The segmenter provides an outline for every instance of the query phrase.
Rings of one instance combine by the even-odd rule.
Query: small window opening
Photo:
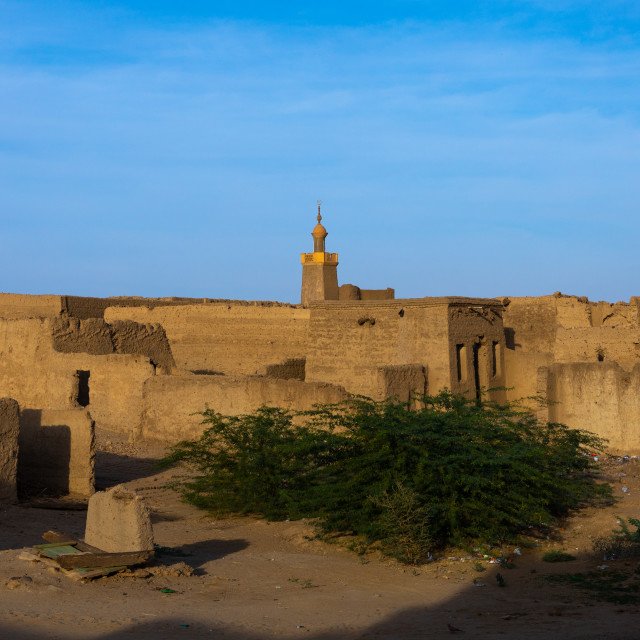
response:
[[[79,406],[84,407],[88,406],[90,402],[90,390],[89,385],[90,371],[78,370],[76,374],[78,379],[78,388],[76,401]]]
[[[404,317],[405,313],[404,309],[400,309],[400,312],[399,310],[398,314],[400,317]]]
[[[458,382],[465,382],[467,375],[466,348],[464,344],[456,344],[456,368],[457,378]]]

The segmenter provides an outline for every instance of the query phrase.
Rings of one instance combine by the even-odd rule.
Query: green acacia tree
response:
[[[420,408],[412,411],[404,403],[356,398],[340,404],[319,406],[315,411],[300,413],[265,406],[249,416],[223,416],[208,408],[202,415],[206,430],[200,438],[178,444],[165,459],[165,464],[188,463],[196,473],[184,486],[185,499],[198,506],[221,513],[257,514],[270,519],[316,518],[322,532],[362,536],[368,543],[378,542],[386,553],[411,562],[421,562],[435,549],[442,546],[509,542],[532,527],[549,526],[573,509],[606,495],[609,487],[596,482],[589,452],[603,449],[603,441],[592,434],[560,424],[539,422],[532,413],[512,405],[473,401],[445,392],[421,399]]]

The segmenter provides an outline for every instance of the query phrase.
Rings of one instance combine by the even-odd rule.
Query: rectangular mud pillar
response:
[[[95,425],[88,411],[81,409],[71,410],[23,410],[20,416],[20,427],[18,473],[18,480],[21,493],[28,495],[66,495],[71,494],[81,497],[87,497],[94,493]]]
[[[19,427],[19,406],[16,400],[8,398],[0,398],[0,505],[13,503],[17,501],[17,471]]]

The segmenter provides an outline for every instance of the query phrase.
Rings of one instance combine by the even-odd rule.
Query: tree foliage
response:
[[[316,518],[323,532],[362,536],[369,542],[379,542],[384,552],[409,562],[422,562],[434,548],[450,545],[509,542],[532,527],[549,526],[559,517],[604,493],[608,488],[595,482],[589,452],[603,448],[603,441],[588,432],[537,420],[534,415],[513,405],[475,402],[446,392],[424,398],[416,411],[394,401],[377,402],[360,397],[341,404],[321,406],[303,414],[265,406],[251,415],[223,416],[208,408],[203,414],[206,429],[200,439],[179,443],[165,460],[166,465],[184,461],[194,467],[198,474],[184,486],[186,500],[200,507],[223,513],[259,514],[269,519]]]

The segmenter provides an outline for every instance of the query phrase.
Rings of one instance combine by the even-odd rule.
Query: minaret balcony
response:
[[[338,265],[338,253],[316,252],[310,253],[301,253],[301,264],[315,264],[334,265]]]

